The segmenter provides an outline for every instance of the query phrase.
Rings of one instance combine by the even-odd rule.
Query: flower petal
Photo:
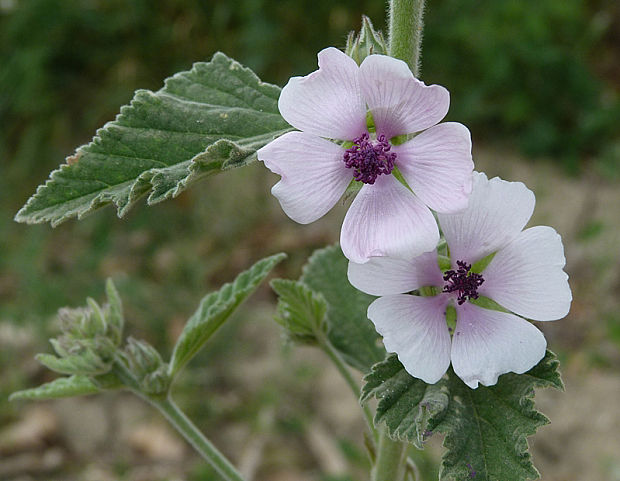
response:
[[[443,286],[443,278],[438,265],[437,252],[431,251],[409,260],[386,257],[372,257],[367,263],[359,264],[349,261],[348,274],[348,280],[356,288],[371,295],[379,296],[386,295],[406,293],[424,286]]]
[[[470,387],[475,389],[479,383],[488,386],[496,384],[500,375],[509,372],[521,374],[532,368],[545,356],[546,341],[542,333],[528,321],[512,314],[482,308],[467,302],[460,306],[456,306],[457,314],[457,322],[452,341],[451,359],[454,372]]]
[[[366,131],[366,107],[361,95],[358,78],[359,68],[353,59],[334,47],[329,47],[318,53],[319,69],[304,77],[292,77],[281,92],[278,105],[281,114],[288,123],[300,130],[327,138],[345,140],[353,140]]]
[[[519,234],[532,215],[535,203],[534,194],[522,182],[510,182],[497,178],[488,180],[485,174],[474,172],[472,192],[470,196],[468,206],[464,211],[453,214],[438,213],[438,220],[447,242],[453,264],[458,260],[463,260],[469,263],[473,263],[505,246]]]
[[[546,226],[537,226],[521,232],[511,243],[499,250],[482,274],[485,280],[478,290],[480,294],[490,297],[504,307],[526,318],[537,320],[555,320],[566,316],[570,308],[572,297],[567,274],[562,270],[565,265],[565,259],[560,235],[553,228]]]
[[[384,134],[389,138],[398,135],[418,132],[434,125],[441,121],[448,111],[449,107],[449,93],[444,87],[437,85],[428,86],[414,77],[405,62],[394,58],[382,55],[372,55],[365,58],[359,68],[361,92],[372,114],[376,128],[377,134]]]
[[[421,133],[411,140],[391,149],[397,154],[396,163],[411,188],[425,204],[437,212],[448,213],[454,213],[462,210],[467,207],[472,188],[472,173],[474,166],[471,153],[471,136],[469,130],[462,124],[451,122],[446,122],[432,127]]]
[[[364,185],[352,203],[345,217],[342,228],[340,242],[344,255],[353,262],[364,263],[374,256],[385,256],[401,258],[411,258],[434,249],[439,241],[439,234],[436,222],[430,210],[409,190],[391,175],[380,175],[373,184]]]
[[[330,210],[344,193],[352,178],[351,173],[342,160],[344,150],[333,142],[302,132],[288,132],[257,151],[257,155],[271,171],[282,176],[281,180],[272,188],[272,193],[279,201],[286,214],[295,221],[304,224],[312,222],[321,217]]]
[[[383,337],[384,344],[388,352],[395,352],[408,373],[430,384],[436,383],[446,372],[450,363],[450,336],[446,323],[445,310],[448,300],[447,296],[421,297],[409,295],[392,295],[377,299],[368,307],[368,317],[374,324],[377,330]]]

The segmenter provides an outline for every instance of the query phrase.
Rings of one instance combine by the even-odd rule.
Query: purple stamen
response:
[[[382,174],[390,174],[394,167],[394,162],[396,158],[396,153],[390,152],[391,146],[384,134],[379,135],[376,141],[371,141],[368,133],[364,133],[359,137],[354,140],[354,145],[344,153],[343,160],[347,168],[354,169],[353,175],[356,180],[368,184],[373,184],[378,176]]]
[[[443,292],[458,292],[457,302],[460,306],[468,299],[476,299],[479,297],[477,289],[484,281],[484,280],[481,274],[470,272],[471,265],[463,261],[457,261],[458,270],[447,270],[442,278],[447,282],[443,288]]]

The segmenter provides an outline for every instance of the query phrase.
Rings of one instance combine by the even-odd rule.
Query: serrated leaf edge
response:
[[[199,175],[195,166],[197,159],[202,159],[217,144],[223,141],[242,151],[244,145],[222,138],[209,145],[204,151],[185,161],[162,168],[147,169],[134,179],[111,185],[107,185],[100,190],[123,188],[131,184],[127,201],[123,204],[115,200],[113,193],[109,191],[99,192],[95,191],[69,200],[62,203],[76,202],[86,197],[94,196],[88,204],[57,217],[50,216],[45,212],[59,204],[54,204],[34,212],[28,212],[32,205],[49,185],[57,181],[60,173],[68,169],[79,160],[83,150],[101,141],[100,132],[117,125],[122,118],[125,110],[133,107],[140,99],[140,95],[167,95],[165,90],[172,79],[179,78],[188,72],[184,71],[175,74],[164,80],[164,87],[154,92],[143,89],[136,90],[130,103],[121,107],[120,111],[113,120],[105,123],[101,128],[97,129],[95,135],[90,142],[77,148],[74,154],[67,156],[64,163],[50,172],[48,179],[37,187],[35,192],[15,215],[13,220],[19,223],[34,224],[49,222],[53,228],[70,219],[75,218],[79,220],[98,209],[111,204],[115,206],[118,218],[123,218],[139,199],[150,192],[146,205],[152,205],[178,196],[190,182],[214,173]],[[156,181],[167,168],[183,168],[185,164],[188,174],[163,195],[156,198],[154,194],[160,184]],[[210,63],[223,61],[229,64],[229,69],[234,70],[240,69],[251,74],[259,87],[266,87],[281,90],[278,86],[261,80],[251,69],[245,67],[235,60],[218,51],[211,58]],[[293,129],[288,128],[271,135],[270,141]],[[189,71],[193,70],[206,62],[195,62]],[[247,155],[250,159],[255,153]],[[246,162],[240,165],[248,164],[249,158]],[[221,170],[226,170],[225,164]]]

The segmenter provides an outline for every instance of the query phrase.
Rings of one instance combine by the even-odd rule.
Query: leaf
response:
[[[527,436],[534,434],[537,428],[550,422],[543,414],[535,410],[533,400],[534,388],[552,386],[563,390],[558,368],[559,364],[553,352],[547,351],[545,358],[529,372],[519,375],[511,373],[503,375],[495,386],[487,387],[481,386],[474,390],[470,389],[451,371],[449,382],[451,401],[445,417],[436,429],[446,434],[444,445],[448,450],[443,458],[440,473],[440,480],[457,480],[470,479],[494,481],[519,481],[538,478],[539,474],[533,465],[528,451]]]
[[[45,366],[49,369],[58,373],[72,375],[95,375],[107,373],[111,368],[111,363],[104,361],[95,353],[91,350],[86,349],[78,354],[71,355],[64,357],[60,357],[50,354],[43,353],[35,355],[35,359]]]
[[[278,113],[277,102],[281,88],[263,82],[250,70],[221,53],[216,53],[210,62],[195,63],[190,71],[182,72],[167,79],[163,88],[156,92],[138,90],[129,106],[124,106],[116,119],[98,130],[91,143],[81,147],[58,169],[52,172],[47,182],[41,185],[15,217],[15,221],[30,223],[51,222],[53,227],[72,217],[80,218],[107,204],[116,205],[118,217],[123,217],[139,198],[148,193],[148,205],[175,197],[198,180],[230,168],[242,166],[254,160],[256,150],[291,129]]]
[[[328,305],[327,314],[328,338],[349,365],[363,372],[368,372],[374,364],[384,359],[386,354],[384,348],[377,342],[379,337],[367,316],[367,307],[375,298],[353,288],[347,278],[348,261],[342,253],[338,244],[314,252],[305,266],[300,281],[317,293],[322,294]]]
[[[361,402],[366,402],[372,395],[379,400],[375,417],[375,424],[385,423],[390,437],[410,442],[422,450],[424,441],[432,434],[429,428],[435,425],[437,421],[442,418],[448,406],[449,400],[448,390],[446,384],[443,380],[436,384],[432,385],[427,384],[421,380],[413,377],[406,372],[395,354],[391,354],[388,358],[372,367],[372,371],[364,377],[365,384],[362,390]]]
[[[10,401],[25,400],[43,400],[84,395],[93,394],[101,391],[87,376],[78,375],[67,377],[62,377],[49,382],[35,388],[18,391],[12,394],[9,398]]]
[[[211,293],[203,298],[197,310],[190,318],[184,328],[174,348],[169,368],[169,373],[171,378],[197,353],[211,336],[229,317],[234,311],[259,285],[276,265],[287,256],[283,252],[260,260],[249,269],[243,272],[231,283],[224,284],[220,290]]]
[[[444,447],[448,448],[442,459],[440,480],[460,481],[474,479],[481,481],[522,481],[538,478],[538,473],[532,464],[527,445],[527,436],[534,434],[538,427],[548,423],[547,418],[535,409],[532,399],[535,388],[552,386],[560,389],[564,388],[557,368],[559,364],[554,354],[547,350],[545,358],[527,373],[519,375],[511,373],[500,376],[498,384],[488,387],[480,386],[476,389],[470,389],[450,369],[447,376],[434,385],[428,385],[408,374],[394,355],[373,367],[372,373],[366,376],[362,396],[363,401],[374,395],[379,399],[375,421],[385,423],[391,436],[420,445],[426,437],[434,432],[445,433]]]
[[[327,303],[322,295],[316,293],[299,281],[280,279],[275,279],[270,282],[272,288],[278,295],[278,314],[274,319],[283,327],[290,338],[297,342],[311,344],[316,342],[318,336],[324,336],[326,327],[325,322]]]

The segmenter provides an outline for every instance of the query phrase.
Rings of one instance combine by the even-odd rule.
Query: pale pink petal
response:
[[[408,373],[430,384],[436,383],[446,372],[450,363],[450,337],[446,322],[445,311],[448,300],[447,296],[421,297],[409,295],[392,295],[377,299],[368,307],[368,317],[374,324],[377,330],[383,337],[383,341],[387,351],[397,353],[399,359]]]
[[[360,84],[363,96],[372,114],[376,128],[377,134],[384,134],[389,138],[398,135],[418,132],[434,125],[441,121],[448,111],[449,107],[449,93],[445,88],[438,85],[427,86],[413,76],[405,62],[391,57],[380,55],[372,55],[364,59],[360,67]]]
[[[350,206],[343,223],[340,242],[344,255],[350,260],[357,263],[365,263],[373,256],[385,256],[401,258],[411,258],[434,249],[439,241],[439,234],[436,222],[430,210],[409,190],[391,175],[380,175],[373,184],[364,185]]]
[[[438,213],[438,220],[447,242],[453,263],[460,259],[469,263],[473,263],[505,246],[519,234],[532,215],[535,203],[534,194],[522,182],[510,182],[497,178],[488,180],[485,174],[474,172],[473,179],[473,186],[468,205],[464,211],[453,214]]]
[[[300,130],[330,139],[353,140],[366,131],[366,106],[361,94],[358,78],[359,68],[353,59],[334,47],[329,47],[318,53],[319,70],[304,77],[292,77],[281,92],[278,105],[281,114],[288,123]]]
[[[467,302],[460,306],[456,306],[457,314],[457,322],[452,341],[451,359],[454,371],[468,386],[475,389],[479,383],[488,386],[496,384],[499,376],[509,372],[521,374],[532,368],[545,356],[546,341],[542,333],[529,322],[513,314],[481,308]]]
[[[472,173],[474,166],[471,153],[471,138],[469,130],[462,124],[451,122],[447,122],[432,127],[418,135],[408,142],[393,147],[392,151],[397,154],[396,164],[412,189],[423,202],[435,211],[445,213],[454,213],[462,210],[467,207],[472,188]]]
[[[346,168],[342,159],[344,150],[333,142],[302,132],[288,132],[257,151],[258,159],[263,161],[271,171],[282,176],[281,180],[272,188],[272,193],[279,201],[286,214],[295,221],[304,224],[312,222],[321,217],[331,209],[344,193],[352,178],[350,170]]]
[[[425,286],[442,286],[444,282],[438,264],[437,253],[433,250],[412,259],[400,259],[388,257],[373,257],[367,262],[363,264],[349,262],[348,273],[348,280],[356,288],[371,295],[379,296],[395,294],[406,293]]]
[[[520,315],[530,319],[545,321],[563,318],[569,311],[572,298],[567,275],[563,270],[565,260],[561,238],[553,228],[546,226],[537,226],[521,232],[511,243],[499,250],[482,274],[485,280],[478,290],[479,293],[494,300],[504,307]]]

